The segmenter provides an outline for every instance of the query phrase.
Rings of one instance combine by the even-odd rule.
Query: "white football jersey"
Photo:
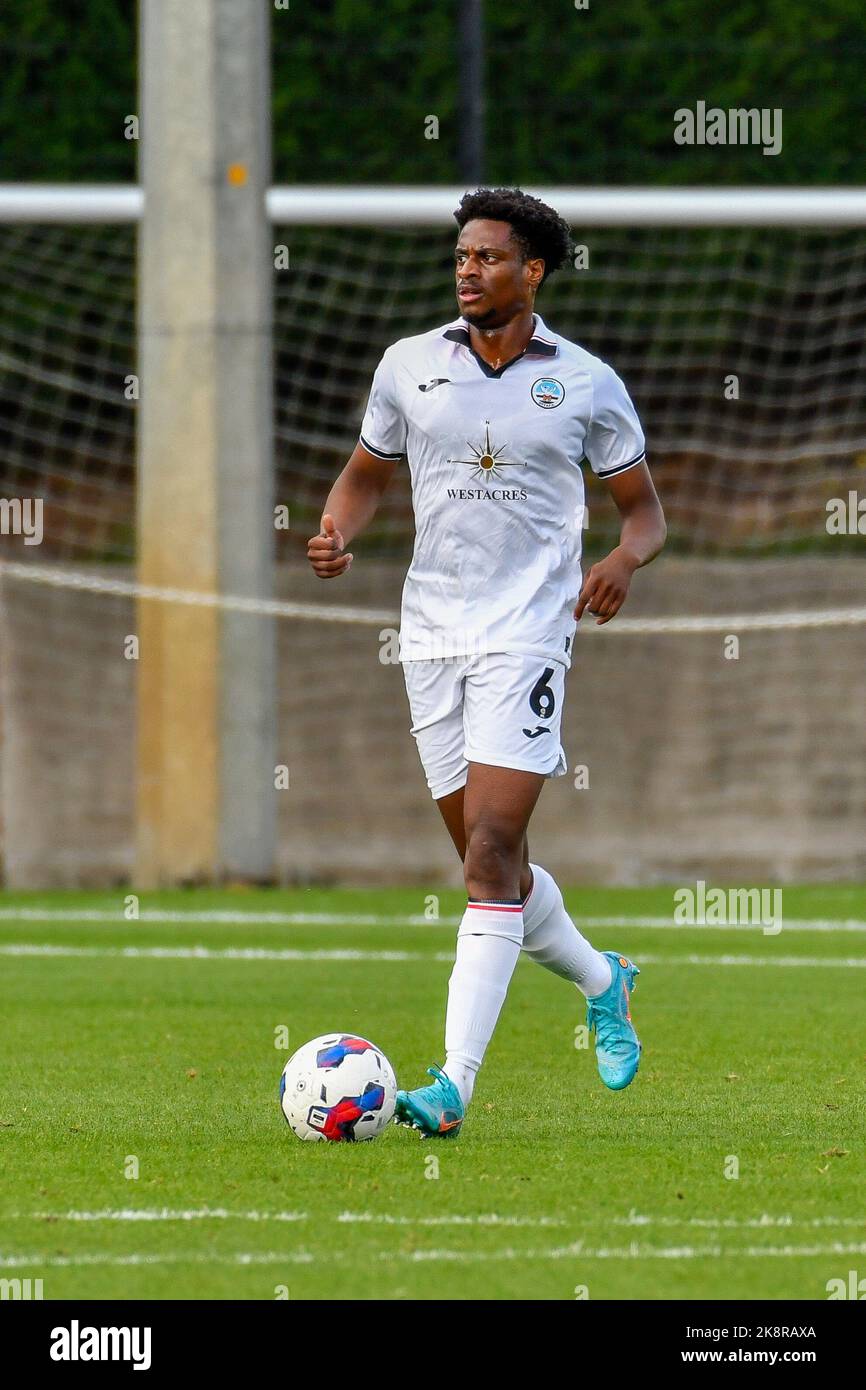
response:
[[[416,526],[414,553],[402,591],[400,661],[500,652],[526,652],[560,659],[569,667],[575,624],[573,613],[582,583],[580,563],[584,501],[582,462],[585,457],[598,477],[611,477],[644,460],[644,434],[624,384],[609,365],[576,344],[550,331],[536,313],[533,336],[522,354],[495,370],[472,349],[467,323],[461,318],[422,334],[402,339],[387,348],[375,372],[359,440],[370,453],[386,459],[408,458]]]

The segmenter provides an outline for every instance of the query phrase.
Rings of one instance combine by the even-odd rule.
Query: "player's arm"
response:
[[[591,567],[585,577],[574,615],[579,620],[586,609],[597,617],[597,624],[607,623],[618,612],[625,600],[635,570],[651,561],[662,549],[666,536],[666,525],[662,508],[646,463],[642,462],[605,480],[622,519],[619,545],[602,560]]]
[[[329,492],[322,515],[321,532],[308,541],[308,557],[316,574],[322,578],[336,577],[349,569],[353,556],[344,549],[364,528],[374,516],[381,498],[388,485],[398,460],[378,458],[359,443]]]

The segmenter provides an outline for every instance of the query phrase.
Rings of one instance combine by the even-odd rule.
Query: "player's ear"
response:
[[[526,266],[530,288],[537,291],[540,286],[544,274],[545,264],[543,259],[537,258],[526,261]]]

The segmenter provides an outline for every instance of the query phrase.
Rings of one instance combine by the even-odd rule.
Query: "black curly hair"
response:
[[[500,187],[496,188],[482,188],[464,194],[454,216],[460,231],[471,219],[480,218],[504,221],[510,224],[513,238],[520,246],[523,260],[538,258],[544,259],[545,267],[541,283],[573,256],[574,248],[570,230],[563,218],[545,203],[517,188]]]

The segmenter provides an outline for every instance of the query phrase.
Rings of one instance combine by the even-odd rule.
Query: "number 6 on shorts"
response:
[[[554,667],[547,666],[536,682],[529,696],[530,709],[540,718],[547,719],[552,716],[556,707],[555,695],[548,682],[554,673]]]

